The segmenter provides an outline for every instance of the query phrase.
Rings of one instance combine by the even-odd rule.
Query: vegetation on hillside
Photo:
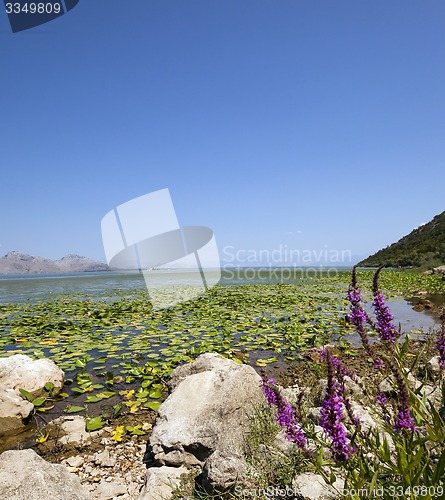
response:
[[[377,267],[382,264],[388,267],[412,267],[425,269],[440,266],[445,264],[445,211],[435,217],[432,221],[417,228],[408,235],[402,238],[398,241],[372,255],[358,264],[359,266],[370,267]]]

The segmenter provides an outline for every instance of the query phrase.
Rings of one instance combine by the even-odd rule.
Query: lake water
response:
[[[94,300],[105,301],[109,298],[116,300],[126,296],[125,291],[130,297],[134,290],[147,290],[143,274],[131,273],[98,272],[57,275],[36,275],[6,276],[0,277],[0,304],[13,303],[36,303],[59,298],[62,294],[81,298],[86,295]],[[312,290],[319,283],[318,279],[328,273],[285,269],[257,270],[252,269],[227,269],[223,271],[220,283],[229,286],[252,284],[299,284]],[[88,368],[94,383],[103,383],[96,371],[97,361],[104,363],[103,370],[115,370],[117,375],[122,363],[121,354],[128,351],[127,343],[133,341],[133,336],[140,337],[138,329],[131,326],[124,333],[118,329],[115,333],[119,342],[106,345],[118,346],[113,350],[105,353],[98,348],[87,351],[92,359],[89,363]],[[407,300],[399,299],[388,302],[392,311],[404,332],[426,332],[438,326],[435,318],[429,313],[415,311]],[[181,283],[196,284],[196,276],[191,273],[168,270],[153,270],[149,276],[155,282],[176,284]],[[46,413],[45,417],[48,421],[61,415],[70,404],[86,405],[88,395],[93,393],[77,394],[71,390],[75,385],[65,387],[68,397]],[[113,397],[88,406],[89,415],[97,415],[105,411],[112,411],[111,407],[121,401],[118,390],[138,389],[139,380],[129,384],[117,383],[114,387],[117,394]],[[344,297],[344,283],[348,283],[350,270],[343,269],[339,272],[348,273],[344,279],[330,287],[317,296],[330,295]],[[249,364],[255,365],[256,359],[274,356],[275,352],[260,349],[250,352]],[[157,350],[160,360],[164,349],[169,347],[169,341],[175,347],[173,334],[152,350]],[[17,438],[13,437],[11,442],[0,442],[0,450],[15,447]],[[25,434],[31,436],[22,446],[35,446],[33,431],[31,427]],[[44,350],[44,355],[51,356],[51,349],[56,347],[50,343],[39,347]],[[143,363],[147,362],[141,351],[134,351],[139,357],[132,362]],[[25,347],[16,343],[5,346],[5,351]],[[284,366],[282,361],[269,365],[270,369],[277,369]],[[359,345],[359,341],[352,336],[348,339]],[[67,371],[66,377],[74,377],[73,372]],[[88,337],[89,331],[84,336]],[[149,343],[144,351],[148,349]]]
[[[79,295],[88,294],[92,299],[101,300],[106,300],[108,295],[113,295],[116,291],[145,290],[144,276],[140,273],[96,272],[87,273],[32,275],[16,275],[0,276],[0,303],[37,302],[54,298],[60,294]],[[222,271],[220,283],[224,285],[269,284],[277,283],[300,284],[312,284],[311,279],[325,275],[328,271],[322,271],[276,268],[278,269],[227,269]],[[438,326],[437,318],[430,312],[418,312],[414,311],[410,302],[401,298],[389,302],[392,313],[400,324],[403,331],[408,332],[422,330],[426,332]],[[190,285],[197,284],[196,275],[187,271],[169,270],[152,270],[149,277],[155,284],[157,279],[164,285],[169,282],[173,285],[178,283]],[[339,272],[349,273],[350,269],[340,269]]]

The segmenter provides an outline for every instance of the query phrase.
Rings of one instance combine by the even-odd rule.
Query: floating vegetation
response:
[[[43,302],[6,304],[0,306],[0,344],[3,356],[21,353],[35,358],[46,357],[53,359],[66,374],[65,393],[65,412],[80,412],[90,404],[110,400],[110,406],[119,404],[127,407],[131,413],[146,409],[156,410],[166,394],[166,381],[172,369],[179,364],[191,361],[204,352],[218,352],[240,363],[244,362],[259,366],[296,359],[309,347],[320,346],[333,338],[343,338],[352,333],[352,329],[345,320],[347,305],[344,293],[345,285],[349,279],[349,272],[344,272],[331,277],[319,276],[297,284],[218,285],[200,297],[169,309],[154,311],[145,290],[112,290],[102,297],[83,295],[59,295]],[[397,295],[415,289],[420,289],[432,292],[445,292],[445,283],[435,276],[387,271],[381,275],[381,287]],[[372,271],[362,271],[359,278],[364,285],[372,279]]]

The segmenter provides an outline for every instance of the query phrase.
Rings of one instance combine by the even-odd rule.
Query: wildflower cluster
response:
[[[379,290],[378,279],[382,267],[379,267],[374,276],[373,287],[374,301],[373,299],[372,306],[374,309],[377,321],[375,328],[379,335],[380,341],[393,343],[397,340],[399,333],[391,322],[394,318],[385,302],[383,291]]]
[[[383,292],[379,288],[379,277],[382,267],[381,265],[375,273],[373,281],[373,291],[374,299],[372,305],[374,309],[376,317],[376,323],[368,322],[372,323],[374,328],[379,334],[380,339],[388,349],[388,353],[392,356],[394,355],[394,345],[398,339],[399,333],[391,322],[394,318],[390,311],[388,306],[385,301]],[[409,394],[406,384],[400,371],[390,358],[387,363],[397,383],[399,403],[397,409],[398,413],[394,418],[394,430],[399,431],[405,430],[412,431],[416,431],[415,421],[412,417],[409,402]],[[351,305],[351,318],[357,318],[357,309],[362,309],[360,304],[361,298],[356,285],[356,271],[353,267],[352,281],[348,295]],[[366,333],[363,330],[363,323],[359,323],[357,319],[353,323],[362,340],[364,347],[369,349],[369,340]],[[373,358],[377,366],[384,366],[383,362],[378,358]],[[378,397],[382,402],[382,394]],[[364,311],[361,316],[365,315]]]
[[[342,422],[342,410],[344,403],[344,385],[334,378],[334,369],[340,367],[338,359],[330,355],[328,350],[326,356],[328,371],[328,379],[326,395],[322,404],[321,417],[321,425],[332,441],[331,449],[335,460],[340,461],[344,461],[348,460],[351,454],[355,451],[353,447],[349,445],[345,428]]]
[[[365,384],[334,355],[334,350],[328,346],[320,350],[320,356],[327,368],[327,386],[320,413],[320,424],[325,432],[324,437],[320,437],[309,420],[305,420],[303,412],[286,403],[274,381],[262,373],[262,387],[268,402],[276,408],[276,421],[286,429],[287,439],[294,442],[313,459],[313,463],[326,482],[332,483],[338,471],[346,489],[378,488],[385,498],[391,498],[396,486],[407,488],[404,492],[410,491],[413,486],[426,485],[440,496],[445,490],[445,409],[445,387],[438,391],[425,382],[412,390],[408,384],[408,374],[405,370],[406,362],[405,356],[409,348],[409,336],[404,340],[403,344],[399,341],[400,333],[393,324],[394,318],[379,287],[380,267],[374,275],[372,308],[375,315],[368,315],[364,308],[361,291],[357,286],[356,271],[354,267],[347,295],[350,305],[349,320],[361,338],[365,351],[374,362],[374,366],[385,376],[391,375],[395,386],[390,397]],[[368,415],[367,408],[361,408],[362,399],[353,404],[347,396],[348,377],[357,383],[364,392],[359,396],[370,402],[369,396],[376,395]],[[438,381],[443,383],[443,372],[445,368],[445,310],[441,328],[436,340],[442,374]],[[308,452],[308,436],[322,447],[329,445],[332,456],[325,460],[321,449],[318,454]],[[367,333],[372,330],[378,333],[380,343],[372,344]],[[362,421],[354,415],[354,410],[364,410]],[[417,367],[417,358],[411,365]],[[380,411],[373,411],[377,406]]]
[[[349,320],[355,327],[356,331],[359,335],[363,346],[368,354],[373,360],[376,368],[383,368],[384,366],[383,361],[375,355],[374,350],[369,341],[366,331],[366,324],[374,325],[371,320],[364,310],[361,304],[362,300],[361,295],[361,290],[357,287],[356,272],[356,268],[353,267],[351,283],[347,293],[347,297],[351,305],[350,308]]]
[[[305,448],[307,444],[307,439],[301,428],[296,421],[293,409],[291,405],[287,403],[281,395],[273,379],[268,379],[264,371],[263,370],[261,386],[269,404],[275,406],[277,410],[276,421],[286,429],[286,436],[289,441],[294,442],[301,448]]]

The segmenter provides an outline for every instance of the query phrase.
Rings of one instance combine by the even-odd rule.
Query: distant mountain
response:
[[[412,267],[425,269],[440,266],[445,264],[445,211],[439,215],[435,216],[433,220],[415,229],[409,234],[398,241],[372,255],[359,263],[358,266],[371,267],[378,266],[382,264],[388,267]]]
[[[0,274],[30,274],[53,273],[86,272],[110,270],[107,265],[90,259],[86,257],[71,254],[64,257],[59,260],[53,260],[21,253],[16,251],[12,251],[0,258]]]

